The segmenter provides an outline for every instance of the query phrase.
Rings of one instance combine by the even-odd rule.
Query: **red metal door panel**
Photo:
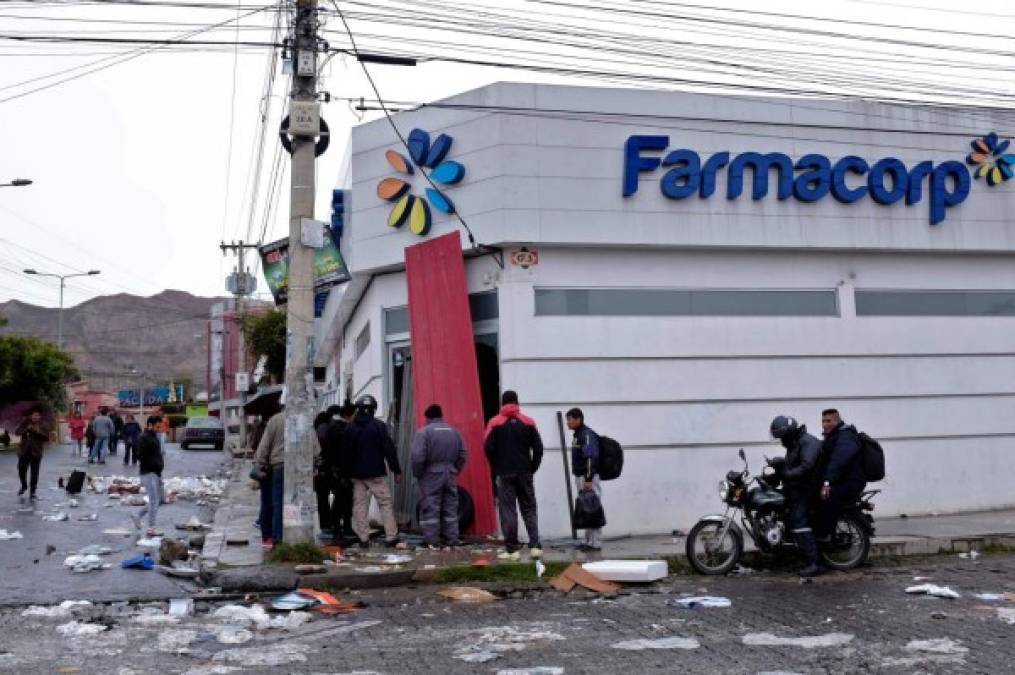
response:
[[[446,421],[462,433],[468,449],[467,463],[458,481],[472,496],[475,502],[475,520],[471,531],[475,534],[495,533],[496,524],[490,472],[483,448],[484,423],[474,340],[460,237],[456,232],[431,239],[405,249],[406,271],[409,305],[414,405],[417,424],[423,425],[425,408],[432,403],[440,403]]]

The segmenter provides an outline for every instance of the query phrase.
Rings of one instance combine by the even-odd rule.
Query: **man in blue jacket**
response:
[[[860,438],[854,427],[845,425],[837,409],[829,408],[822,412],[822,426],[824,438],[822,452],[824,459],[823,482],[820,490],[821,506],[816,522],[816,528],[820,542],[827,542],[831,536],[837,516],[846,508],[855,503],[866,486],[866,479],[863,468]]]
[[[585,424],[583,412],[580,408],[572,408],[566,414],[566,424],[573,433],[571,448],[571,471],[575,479],[577,492],[592,491],[601,499],[602,493],[598,472],[599,452],[599,435]],[[589,552],[597,552],[601,550],[601,528],[585,528],[585,541],[576,548]]]

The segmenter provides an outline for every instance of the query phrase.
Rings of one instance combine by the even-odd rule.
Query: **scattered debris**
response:
[[[23,535],[18,531],[11,531],[9,532],[5,529],[0,529],[0,540],[4,540],[23,539]]]
[[[98,520],[98,516],[97,513],[93,513],[80,516],[76,520],[86,522],[93,522]]]
[[[78,637],[96,635],[108,629],[106,625],[75,621],[71,621],[57,627],[57,631],[64,637]]]
[[[159,544],[159,562],[163,565],[171,565],[175,561],[185,561],[189,559],[189,551],[186,543],[180,540],[164,537]]]
[[[261,666],[280,666],[294,663],[307,661],[307,646],[302,644],[281,642],[273,645],[269,648],[259,645],[252,647],[226,649],[214,655],[213,662],[226,662],[248,667]]]
[[[1009,608],[997,608],[997,614],[999,619],[1005,622],[1010,625],[1015,625],[1015,609]]]
[[[169,615],[179,617],[192,616],[194,613],[194,601],[190,598],[184,598],[180,599],[171,599],[169,609],[168,611]]]
[[[98,570],[111,568],[111,565],[103,563],[102,559],[97,555],[73,555],[65,558],[64,565],[71,568],[74,573],[83,573]]]
[[[383,563],[392,565],[408,563],[413,561],[413,556],[402,554],[403,555],[395,554],[388,554],[381,559]]]
[[[133,535],[133,532],[125,528],[113,528],[109,529],[103,530],[103,534],[114,536],[118,536],[129,537]]]
[[[270,621],[270,627],[285,630],[292,630],[311,620],[311,616],[309,613],[300,611],[293,611],[284,616],[273,617]]]
[[[159,608],[150,607],[144,609],[141,613],[133,618],[133,622],[142,625],[150,626],[167,625],[172,625],[179,622],[180,618],[163,612]]]
[[[912,586],[905,589],[905,593],[916,594],[925,594],[941,598],[956,599],[961,597],[958,593],[947,587],[939,586],[932,584],[921,584],[923,585]]]
[[[540,667],[513,669],[506,669],[498,670],[496,675],[563,675],[565,671],[563,667],[552,667],[540,666]]]
[[[155,564],[149,553],[145,553],[141,555],[137,555],[122,561],[121,564],[121,568],[126,569],[137,569],[149,571],[155,568]]]
[[[726,608],[731,607],[732,603],[728,598],[716,596],[698,596],[675,599],[667,602],[668,605],[689,609],[702,608]]]
[[[200,477],[173,477],[163,481],[163,488],[168,500],[179,499],[206,503],[219,501],[227,483],[226,479],[211,479],[200,475]]]
[[[612,645],[614,649],[626,650],[633,651],[651,649],[696,649],[700,647],[700,643],[697,639],[673,636],[669,637],[656,639],[637,639],[619,642]]]
[[[33,605],[22,611],[21,616],[26,617],[61,618],[69,617],[77,609],[93,606],[90,601],[82,600],[69,600],[61,602],[59,605],[51,606],[43,606]]]
[[[212,529],[212,525],[201,522],[196,516],[192,516],[189,520],[184,523],[178,523],[174,526],[179,530],[199,532],[208,531]]]
[[[598,593],[613,594],[618,593],[621,587],[617,584],[603,580],[594,574],[586,570],[579,563],[573,563],[563,572],[549,581],[552,586],[563,593],[568,593],[577,585]]]
[[[177,652],[183,649],[196,640],[198,635],[197,631],[191,630],[180,630],[169,629],[160,632],[158,636],[158,642],[157,646],[160,651]]]
[[[539,622],[535,622],[523,627],[512,625],[483,627],[469,632],[469,638],[455,651],[454,658],[471,663],[484,663],[498,658],[502,653],[523,651],[527,645],[539,641],[564,641],[564,636],[550,629],[552,624]]]
[[[108,547],[94,544],[83,547],[78,552],[78,554],[83,556],[90,555],[108,555],[112,553],[112,549]]]
[[[935,638],[937,639],[919,640],[914,640],[909,642],[904,649],[911,651],[929,652],[937,654],[963,654],[969,652],[968,648],[963,646],[959,643],[948,638]]]
[[[144,548],[160,548],[162,539],[159,537],[153,537],[149,538],[141,538],[136,542],[136,546]]]
[[[755,570],[752,568],[744,566],[737,564],[734,568],[729,574],[732,576],[749,576],[754,574]]]
[[[299,564],[294,566],[294,571],[298,574],[304,575],[305,574],[312,574],[327,573],[328,569],[326,565],[306,564]]]
[[[310,589],[302,588],[297,591],[302,595],[316,599],[321,603],[312,607],[313,611],[330,615],[352,613],[363,607],[362,601],[343,602],[332,594],[327,592]]]
[[[231,626],[227,626],[217,631],[216,640],[222,644],[242,644],[247,642],[253,638],[253,633],[248,630]]]
[[[975,598],[986,601],[1003,601],[1007,599],[1005,594],[997,593],[981,593],[977,594],[973,594]]]
[[[959,553],[958,556],[963,559],[969,559],[974,560],[982,554],[975,550],[972,550],[968,552]]]
[[[854,638],[853,634],[839,633],[831,633],[823,635],[799,637],[795,638],[777,636],[770,633],[751,633],[742,637],[743,644],[750,646],[791,646],[809,649],[814,648],[842,646],[851,642]]]
[[[483,603],[496,601],[496,596],[482,589],[471,587],[452,587],[438,591],[437,595],[456,601],[474,603]]]
[[[583,569],[588,572],[605,581],[624,582],[639,582],[644,583],[656,581],[665,577],[668,573],[666,561],[661,560],[604,560],[582,564]]]
[[[329,545],[321,548],[321,550],[327,554],[332,561],[337,562],[344,560],[345,555],[344,550],[341,546]]]
[[[277,598],[271,603],[273,609],[282,611],[287,610],[296,610],[314,606],[320,602],[317,598],[311,597],[298,591],[294,591]]]
[[[161,565],[155,565],[155,570],[168,576],[189,579],[197,578],[200,574],[200,570],[185,563],[180,561],[174,561],[171,566]]]
[[[62,511],[56,513],[45,515],[42,518],[43,521],[54,522],[61,522],[69,520],[69,517],[67,513]]]
[[[211,615],[212,618],[228,623],[234,624],[244,627],[251,626],[262,630],[268,628],[270,619],[262,605],[254,605],[251,607],[247,607],[240,605],[225,605],[215,610]]]
[[[546,567],[541,560],[537,559],[535,562],[535,567],[537,578],[542,578],[542,577],[546,570]]]
[[[500,653],[490,650],[484,650],[480,651],[472,651],[456,653],[454,658],[471,663],[485,663],[496,659],[500,657]]]

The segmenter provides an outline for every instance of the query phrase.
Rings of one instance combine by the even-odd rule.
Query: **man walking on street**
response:
[[[88,463],[93,463],[104,464],[109,442],[115,430],[114,424],[108,415],[108,409],[102,407],[92,423],[95,442],[89,456]]]
[[[146,532],[147,536],[151,537],[160,534],[156,529],[157,513],[163,499],[162,473],[164,468],[164,459],[161,446],[159,442],[155,431],[158,423],[158,418],[154,416],[149,416],[146,422],[146,428],[139,440],[136,451],[136,455],[140,462],[139,471],[141,484],[144,488],[148,498],[148,503],[134,520],[136,526],[139,530],[141,526],[141,518],[148,515],[148,528]]]
[[[118,451],[118,445],[121,438],[124,421],[114,409],[109,416],[113,424],[113,432],[109,441],[109,455],[116,455]]]
[[[45,444],[48,440],[48,433],[42,422],[42,414],[37,410],[31,412],[27,418],[23,420],[16,430],[15,435],[19,436],[18,463],[18,471],[21,487],[18,496],[23,495],[30,487],[30,499],[35,501],[40,467]],[[28,474],[30,468],[30,486],[28,480]]]
[[[139,461],[138,454],[139,449],[137,445],[142,434],[142,429],[140,425],[132,414],[127,414],[126,419],[122,431],[122,435],[124,443],[124,456],[123,463],[125,467],[132,462],[136,465]]]
[[[518,537],[518,510],[519,506],[528,536],[531,557],[538,558],[543,554],[538,531],[538,513],[533,478],[541,463],[543,452],[543,445],[534,421],[521,413],[517,393],[508,389],[502,396],[502,407],[499,413],[489,421],[486,431],[484,450],[495,475],[500,524],[505,540],[505,549],[497,556],[501,559],[519,560],[520,543]]]
[[[578,408],[573,408],[566,413],[566,423],[569,430],[574,431],[571,447],[571,470],[575,479],[577,492],[592,491],[601,501],[602,493],[598,472],[599,452],[599,435],[585,424],[583,412]],[[585,528],[585,542],[578,546],[579,550],[598,552],[602,548],[601,528]]]
[[[370,532],[368,516],[371,494],[377,501],[381,512],[387,546],[392,547],[398,544],[398,532],[393,502],[386,478],[388,470],[393,474],[396,484],[401,482],[401,472],[395,447],[386,424],[374,417],[378,405],[373,396],[365,395],[356,401],[357,414],[343,435],[343,451],[351,454],[351,476],[353,480],[353,526],[361,548],[368,548]]]
[[[860,437],[855,428],[845,424],[837,410],[830,408],[823,411],[821,420],[824,438],[821,451],[826,460],[823,469],[820,495],[821,503],[816,524],[819,541],[825,542],[831,538],[837,517],[845,508],[857,502],[866,485],[866,476],[863,469]]]
[[[452,547],[459,545],[457,476],[464,466],[466,459],[466,446],[460,433],[444,421],[441,406],[432,403],[425,411],[426,424],[414,435],[411,452],[412,472],[418,482],[420,497],[420,527],[426,544],[432,549],[438,549],[443,544]]]

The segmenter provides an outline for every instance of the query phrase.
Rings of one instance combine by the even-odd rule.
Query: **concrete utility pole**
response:
[[[39,272],[34,269],[24,269],[23,272],[28,275],[52,277],[59,279],[59,299],[58,322],[58,339],[57,344],[58,350],[62,350],[63,338],[63,313],[65,284],[67,279],[76,277],[97,275],[101,273],[99,270],[91,270],[87,272],[62,275],[51,273],[47,273]],[[12,185],[23,184],[30,184],[30,180],[29,183],[12,183]],[[24,181],[28,179],[16,179]]]
[[[237,312],[239,316],[240,336],[238,347],[237,372],[245,374],[244,381],[248,378],[246,366],[245,321],[245,297],[253,293],[256,288],[256,280],[249,272],[245,264],[245,254],[248,249],[257,249],[258,245],[248,244],[241,241],[228,244],[221,242],[220,247],[224,254],[230,250],[235,251],[238,256],[238,264],[236,269],[227,279],[227,289],[237,298]],[[241,405],[240,424],[240,448],[245,450],[247,441],[247,416],[244,409],[247,395],[246,386],[238,391]],[[223,393],[225,388],[225,384],[223,380]]]
[[[316,0],[296,0],[292,42],[293,77],[289,113],[289,132],[291,136],[291,199],[288,256],[286,393],[285,416],[285,463],[283,521],[283,540],[291,544],[314,541],[314,512],[316,501],[313,491],[313,457],[310,435],[315,433],[312,423],[314,413],[312,397],[313,388],[314,250],[303,244],[301,220],[314,216],[316,140],[320,126],[317,93],[318,8]]]

